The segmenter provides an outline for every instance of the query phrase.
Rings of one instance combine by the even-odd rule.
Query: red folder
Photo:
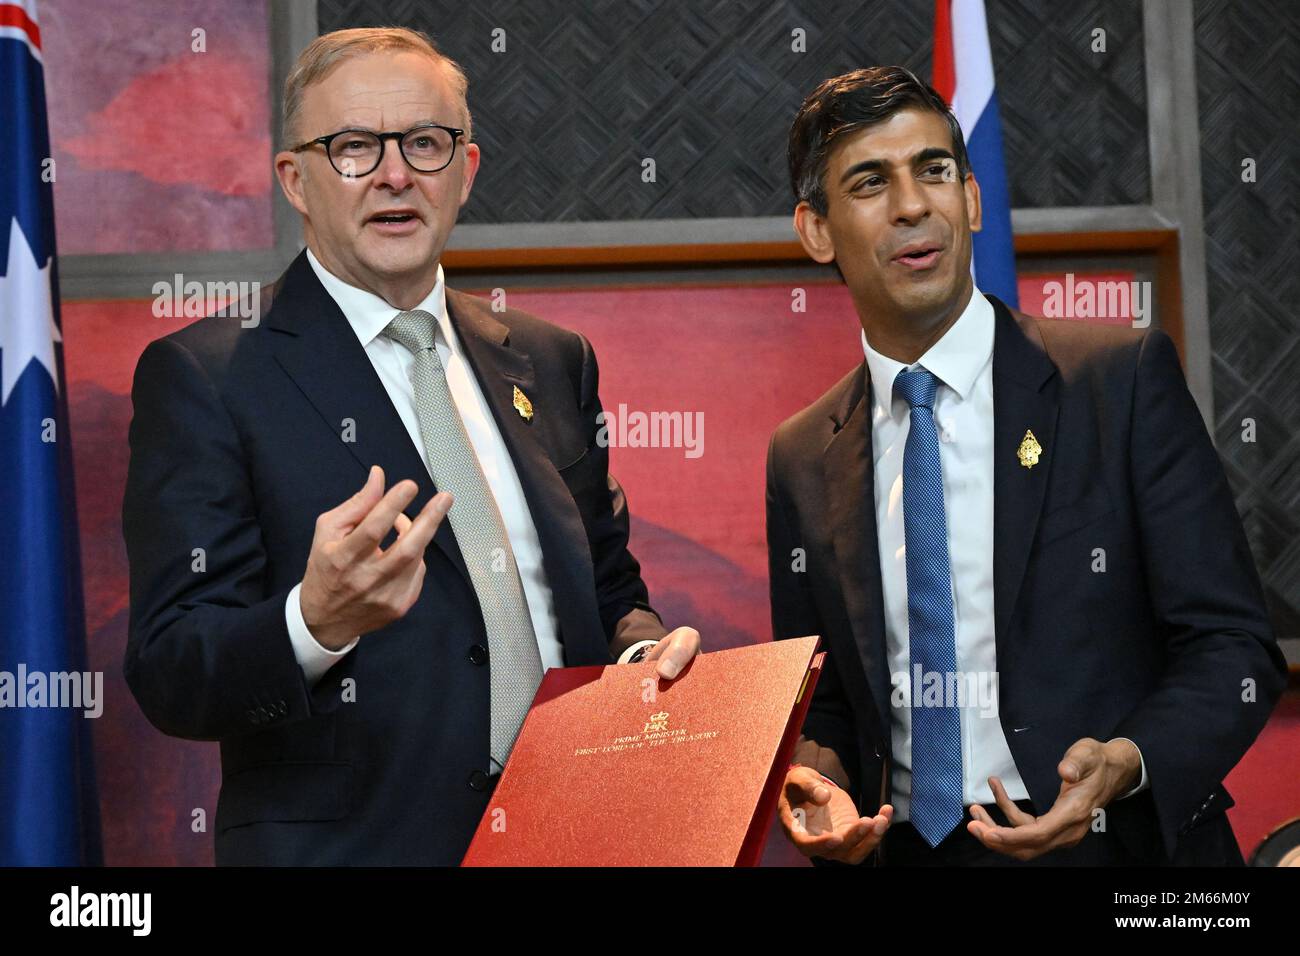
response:
[[[698,655],[674,682],[657,679],[654,663],[551,669],[546,673],[497,787],[462,864],[466,866],[754,866],[759,861],[791,756],[822,665],[817,637],[805,637]]]

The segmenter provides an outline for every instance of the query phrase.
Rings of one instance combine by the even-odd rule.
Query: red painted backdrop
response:
[[[592,340],[601,364],[605,409],[703,412],[703,455],[688,459],[681,448],[613,448],[612,468],[625,486],[634,517],[632,547],[642,561],[654,603],[669,625],[692,624],[711,650],[769,639],[763,501],[766,443],[776,424],[819,395],[862,359],[857,321],[845,290],[839,284],[808,284],[806,312],[793,313],[790,285],[691,288],[665,287],[509,292],[509,304],[583,332]],[[145,721],[121,678],[126,616],[127,571],[120,527],[120,508],[126,469],[131,375],[144,344],[185,323],[153,318],[149,302],[65,303],[64,334],[86,584],[91,665],[105,672],[106,712],[95,724],[95,740],[108,864],[204,864],[212,862],[212,834],[193,830],[194,811],[202,808],[211,826],[220,778],[217,745],[167,739]],[[1273,824],[1300,811],[1300,781],[1275,775],[1300,729],[1300,702],[1290,700],[1281,708],[1263,737],[1227,783],[1240,804],[1232,813],[1243,847],[1249,850]],[[802,863],[779,837],[769,842],[768,863]]]

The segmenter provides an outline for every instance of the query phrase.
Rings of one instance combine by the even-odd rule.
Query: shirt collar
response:
[[[402,310],[392,306],[375,294],[351,285],[328,271],[308,248],[306,252],[309,263],[324,287],[340,308],[363,347],[367,347]],[[437,333],[446,344],[453,342],[447,315],[443,269],[439,262],[434,287],[421,303],[414,308],[433,314],[437,321]]]
[[[910,367],[871,348],[863,330],[862,343],[870,374],[875,407],[894,414],[893,382],[898,372],[911,367],[923,366],[964,400],[993,354],[995,317],[990,301],[974,287],[969,302],[955,323]]]

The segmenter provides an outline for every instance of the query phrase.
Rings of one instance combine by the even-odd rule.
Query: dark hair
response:
[[[948,124],[960,179],[964,180],[970,166],[960,125],[942,97],[929,85],[902,66],[877,66],[857,70],[823,81],[803,102],[790,129],[788,144],[788,162],[792,188],[797,201],[806,201],[820,215],[826,215],[828,208],[824,180],[829,154],[836,141],[847,134],[883,121],[903,109],[920,108],[943,116]]]

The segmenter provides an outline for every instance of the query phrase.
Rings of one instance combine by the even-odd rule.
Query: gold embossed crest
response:
[[[1031,468],[1039,462],[1043,449],[1036,439],[1031,430],[1027,430],[1025,435],[1017,451],[1017,456],[1020,464],[1026,468]]]
[[[513,390],[513,406],[520,416],[526,421],[531,421],[533,417],[534,413],[533,407],[531,402],[518,386],[515,386]]]

